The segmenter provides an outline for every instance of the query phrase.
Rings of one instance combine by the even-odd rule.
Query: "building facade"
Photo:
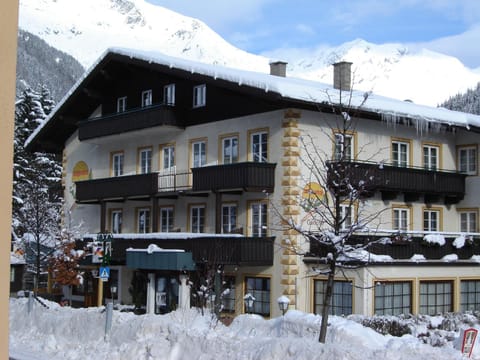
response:
[[[333,314],[392,314],[476,310],[480,309],[478,162],[479,116],[432,108],[350,91],[349,63],[340,63],[335,70],[335,86],[284,77],[286,63],[272,63],[272,75],[227,69],[149,53],[116,49],[108,50],[67,95],[29,141],[29,148],[63,152],[65,201],[73,223],[82,224],[85,244],[95,247],[96,233],[112,233],[111,272],[110,287],[98,285],[95,261],[85,264],[86,282],[73,294],[86,305],[93,305],[99,293],[127,304],[132,302],[130,289],[142,281],[150,286],[145,299],[147,311],[168,311],[179,305],[180,293],[185,291],[185,275],[195,280],[221,267],[224,286],[231,290],[222,297],[223,312],[237,314],[249,310],[267,317],[281,314],[275,300],[283,294],[290,299],[290,308],[320,314],[326,278],[321,275],[322,254],[294,229],[284,227],[286,218],[308,227],[310,214],[302,205],[302,195],[319,181],[312,178],[312,163],[305,161],[311,153],[304,145],[307,137],[329,161],[335,161],[339,146],[347,148],[354,176],[361,178],[367,172],[376,173],[367,197],[348,208],[339,209],[354,218],[361,208],[376,215],[375,227],[357,234],[359,239],[366,236],[380,240],[368,250],[368,259],[359,259],[361,266],[337,274],[332,309]],[[194,266],[177,254],[162,254],[154,262],[151,255],[160,249],[181,250],[190,255]],[[249,293],[256,298],[252,309],[246,309],[244,298]],[[344,121],[355,123],[345,132]],[[159,248],[139,254],[153,244]]]

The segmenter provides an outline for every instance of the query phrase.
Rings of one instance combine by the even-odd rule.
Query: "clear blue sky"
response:
[[[398,42],[406,44],[413,48],[418,46],[458,57],[467,67],[480,68],[480,0],[146,0],[150,2],[201,20],[225,39],[237,47],[256,54],[267,54],[282,49],[313,49],[323,46],[335,46],[359,38],[375,44]]]

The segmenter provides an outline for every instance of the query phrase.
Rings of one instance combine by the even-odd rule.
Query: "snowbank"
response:
[[[105,313],[102,308],[74,309],[47,302],[48,309],[36,302],[32,312],[27,313],[27,299],[10,299],[10,355],[20,360],[67,359],[169,359],[173,360],[210,359],[266,359],[335,359],[350,360],[387,359],[391,360],[442,359],[461,359],[460,352],[454,349],[451,341],[443,347],[434,347],[425,344],[411,335],[400,337],[384,336],[354,321],[339,317],[331,316],[326,345],[318,343],[318,335],[321,317],[292,310],[288,311],[285,316],[266,320],[256,315],[243,315],[236,317],[229,327],[215,321],[211,314],[202,315],[199,310],[177,311],[164,315],[139,315],[114,311],[112,328],[108,337],[105,341]],[[480,359],[480,351],[476,350],[474,359]]]

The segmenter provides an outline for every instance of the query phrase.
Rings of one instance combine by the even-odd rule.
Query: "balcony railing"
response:
[[[128,233],[128,237],[122,238],[122,234],[114,235],[112,243],[112,253],[111,264],[125,264],[126,258],[126,250],[130,248],[137,249],[147,249],[150,244],[155,244],[161,248],[166,249],[179,249],[192,252],[193,259],[198,265],[207,262],[211,264],[233,265],[256,266],[269,266],[273,265],[273,261],[274,237],[256,237],[211,235],[205,234],[200,235],[188,233],[177,233],[178,238],[173,238],[166,236],[162,238],[162,233],[157,233],[153,234],[148,234],[148,238],[145,238],[145,234],[138,234],[138,238]],[[84,239],[84,242],[77,242],[77,247],[84,248],[89,241],[93,241],[96,239]]]
[[[216,190],[239,190],[258,192],[264,191],[272,193],[275,185],[275,170],[276,164],[269,163],[247,162],[237,163],[192,168],[193,178],[193,191]]]
[[[168,125],[182,127],[184,126],[177,118],[175,114],[174,107],[165,105],[154,105],[150,106],[134,109],[123,112],[111,114],[101,117],[94,118],[79,122],[79,140],[81,141],[94,138],[128,132],[157,126]]]
[[[431,170],[422,168],[404,167],[397,167],[390,165],[382,165],[365,162],[350,162],[341,164],[334,162],[329,162],[329,181],[332,186],[339,183],[337,179],[341,177],[348,176],[351,184],[364,184],[366,192],[372,193],[376,191],[395,193],[416,194],[430,196],[444,196],[446,202],[454,203],[462,199],[465,193],[465,181],[466,175],[461,173],[450,171]],[[341,172],[340,177],[333,174]],[[344,170],[340,170],[343,166]]]

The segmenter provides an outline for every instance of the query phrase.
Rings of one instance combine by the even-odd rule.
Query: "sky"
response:
[[[234,46],[255,54],[268,56],[285,54],[292,50],[309,52],[318,48],[335,46],[360,38],[375,44],[394,43],[405,43],[412,49],[422,47],[459,58],[467,67],[480,69],[480,1],[476,0],[297,0],[202,0],[146,0],[151,3],[165,7],[184,15],[196,18],[202,21]]]

